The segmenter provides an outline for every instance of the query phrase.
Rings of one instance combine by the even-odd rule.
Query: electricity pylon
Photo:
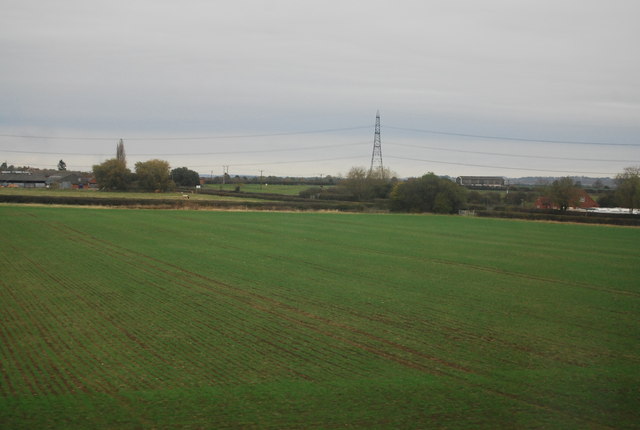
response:
[[[374,142],[370,168],[369,173],[369,177],[374,173],[374,169],[379,171],[380,176],[382,177],[384,172],[383,166],[381,146],[380,123],[380,114],[377,110],[375,127]]]

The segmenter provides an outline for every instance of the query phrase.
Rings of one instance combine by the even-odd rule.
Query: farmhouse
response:
[[[504,187],[505,181],[504,177],[494,176],[460,176],[456,178],[456,181],[459,185],[471,187]]]
[[[595,201],[581,188],[579,191],[578,205],[574,208],[583,209],[594,208],[598,208],[599,204]],[[535,208],[540,209],[560,209],[547,197],[542,196],[538,198],[535,203]]]
[[[26,171],[4,171],[0,173],[0,186],[7,187],[34,188],[45,188],[47,178],[41,174],[37,174]]]

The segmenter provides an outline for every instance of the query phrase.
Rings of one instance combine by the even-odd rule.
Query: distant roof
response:
[[[64,175],[52,175],[47,178],[47,183],[55,183],[68,182],[76,184],[84,182],[88,182],[88,179],[83,179],[82,175],[78,173],[67,173]]]
[[[504,180],[504,177],[500,176],[459,176],[459,178],[466,179],[483,179],[500,180]]]
[[[0,175],[0,182],[46,182],[46,177],[41,174],[36,174],[28,172],[14,172],[8,173],[2,172]]]

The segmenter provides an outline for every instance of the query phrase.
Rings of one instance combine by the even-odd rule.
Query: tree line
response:
[[[93,166],[93,173],[99,188],[103,190],[116,191],[125,191],[133,189],[137,190],[166,192],[174,189],[178,186],[192,187],[201,183],[198,173],[185,167],[178,168],[171,170],[168,161],[156,159],[135,163],[135,173],[127,168],[126,156],[122,140],[119,140],[116,151],[116,157]]]
[[[174,190],[176,186],[191,187],[201,184],[198,173],[185,167],[176,168],[171,170],[168,161],[156,159],[135,163],[135,172],[130,171],[123,161],[114,158],[93,166],[93,173],[99,188],[103,190],[114,191],[123,191],[136,190],[165,192]]]
[[[572,207],[579,207],[584,194],[582,186],[571,177],[565,177],[556,180],[546,186],[531,190],[513,189],[505,193],[490,191],[482,192],[475,190],[468,190],[446,177],[440,177],[430,172],[421,177],[400,181],[388,169],[381,172],[368,172],[362,167],[351,169],[344,179],[338,183],[337,187],[324,190],[319,188],[313,188],[302,193],[306,196],[313,195],[319,198],[331,198],[340,197],[345,200],[368,201],[379,199],[388,199],[391,210],[412,212],[456,213],[462,209],[484,209],[505,206],[531,207],[534,201],[539,197],[545,197],[552,206],[563,212]],[[616,189],[603,194],[597,201],[603,207],[624,207],[632,211],[640,207],[640,167],[629,167],[615,177]]]
[[[598,204],[602,207],[621,207],[628,208],[631,213],[635,209],[640,208],[640,166],[638,167],[628,167],[615,177],[616,189],[601,196],[598,200]],[[555,180],[545,189],[544,196],[548,198],[558,209],[564,212],[570,207],[574,207],[579,206],[580,200],[584,195],[582,192],[582,187],[570,177],[566,177]]]
[[[467,208],[495,206],[501,203],[512,206],[523,206],[532,202],[538,196],[543,196],[562,212],[571,207],[577,207],[583,195],[580,184],[570,177],[557,179],[540,191],[530,192],[516,190],[503,196],[495,192],[481,193],[475,190],[469,190],[446,177],[440,177],[431,172],[420,177],[401,180],[388,169],[367,170],[362,167],[353,167],[342,180],[330,179],[336,186],[329,187],[317,186],[301,192],[302,197],[366,202],[384,200],[391,210],[410,212],[454,213]],[[185,167],[171,169],[167,161],[156,159],[135,163],[134,173],[127,168],[124,148],[121,141],[117,148],[116,157],[93,166],[93,173],[100,189],[125,191],[130,190],[159,191],[163,192],[173,190],[176,186],[191,187],[201,184],[198,173]],[[633,209],[640,208],[640,167],[629,167],[615,177],[616,190],[603,196],[599,202],[603,206],[618,206]]]
[[[317,198],[338,199],[364,202],[369,201],[387,201],[390,209],[395,211],[416,212],[454,213],[466,207],[466,201],[467,189],[446,178],[440,177],[430,172],[418,178],[412,178],[405,180],[399,180],[396,174],[388,169],[377,169],[368,171],[362,167],[353,167],[344,178],[335,187],[324,189],[315,187],[300,194],[306,196],[312,195]]]

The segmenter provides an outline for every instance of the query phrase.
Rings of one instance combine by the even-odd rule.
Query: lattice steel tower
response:
[[[383,172],[383,166],[381,146],[380,123],[380,114],[377,110],[375,128],[374,142],[370,168],[369,173],[369,177],[374,173],[374,169],[378,170],[382,178]]]

